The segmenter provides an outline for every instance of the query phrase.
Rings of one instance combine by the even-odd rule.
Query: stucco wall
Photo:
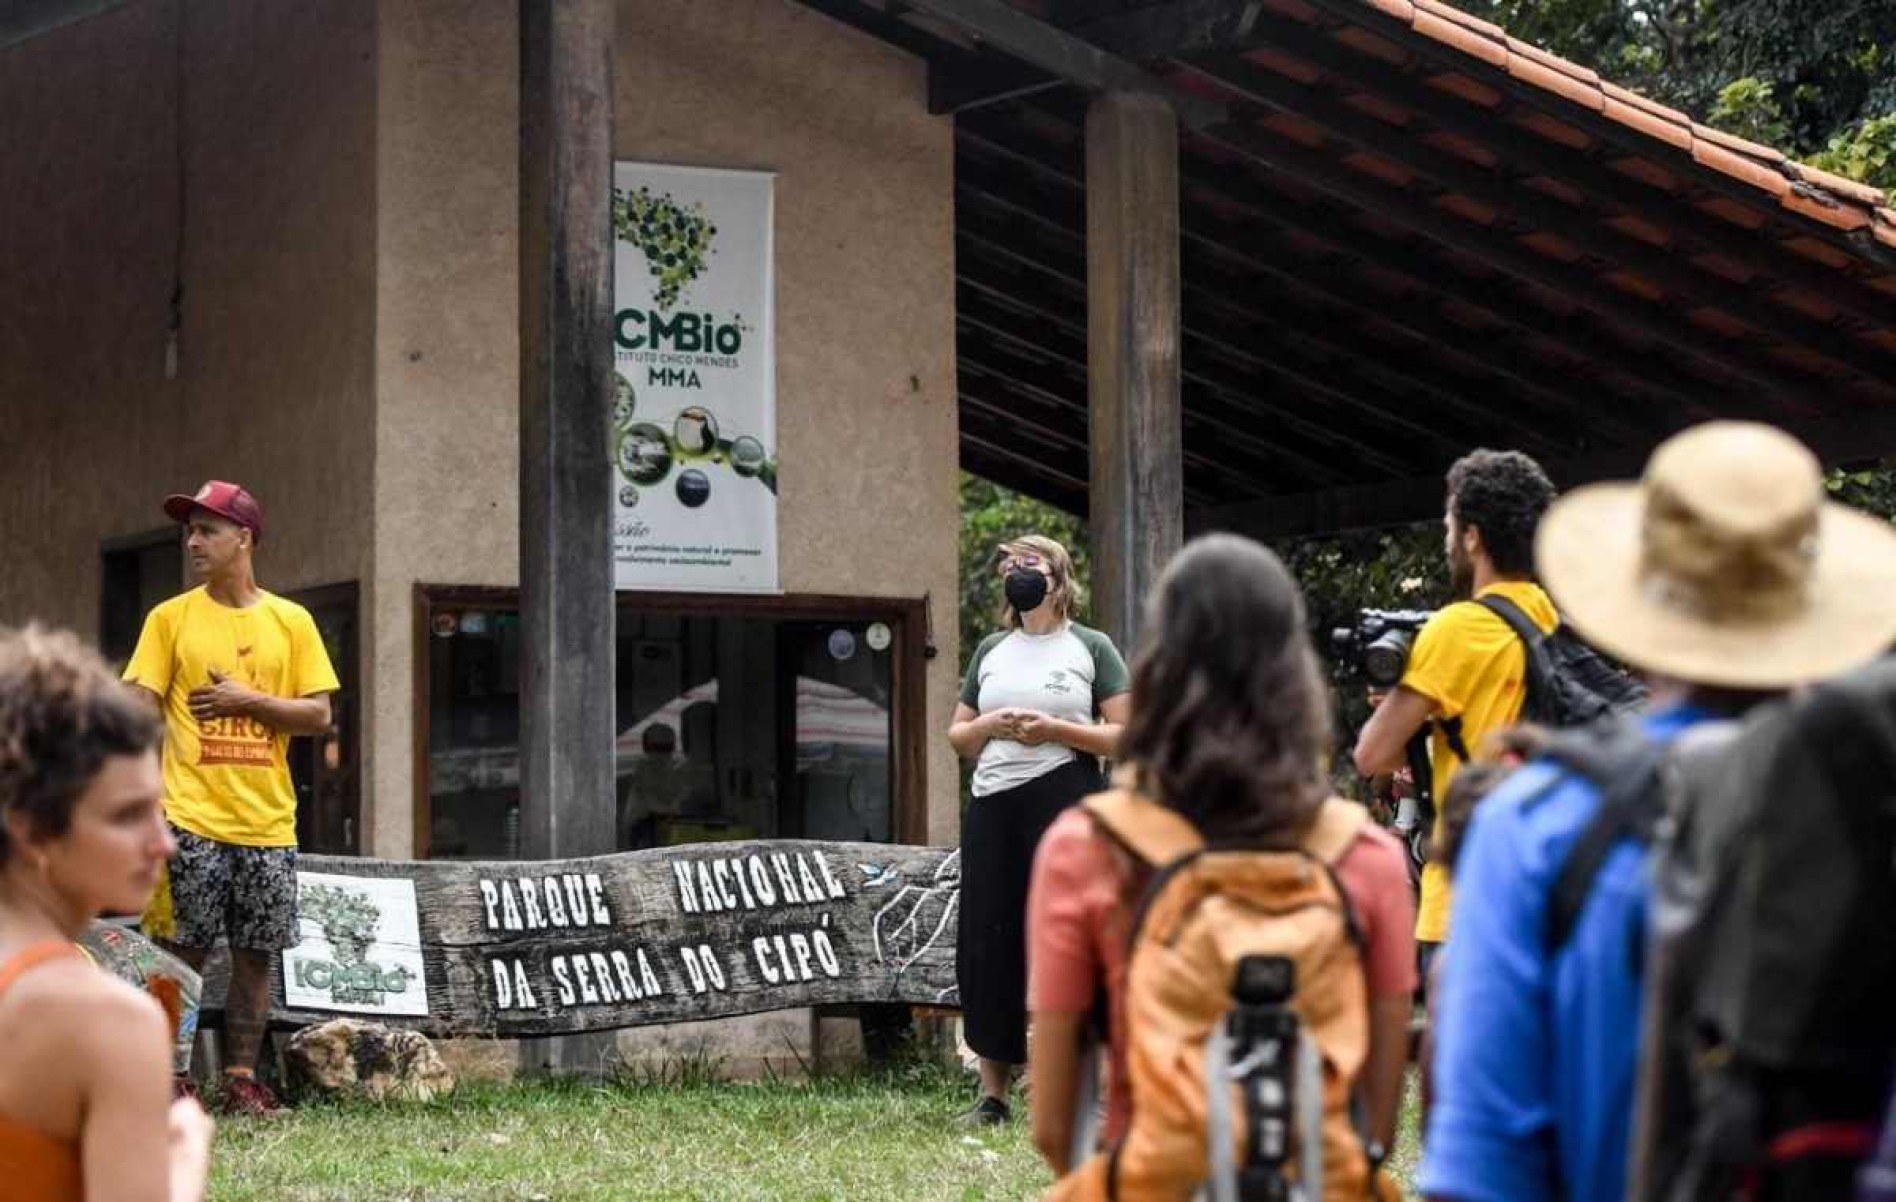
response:
[[[263,6],[244,0],[191,0],[182,28],[177,0],[143,0],[0,53],[0,355],[0,529],[8,533],[8,569],[0,574],[0,622],[40,616],[94,634],[99,610],[100,540],[164,526],[158,499],[214,476],[243,480],[260,495],[269,525],[258,567],[264,586],[281,591],[361,577],[367,565],[372,393],[373,0],[320,0]],[[181,262],[184,294],[177,378],[163,372],[175,262]]]
[[[929,666],[929,837],[953,840],[957,821],[955,764],[940,738],[954,702],[957,505],[953,344],[952,127],[926,113],[920,62],[785,0],[622,0],[615,60],[617,158],[777,170],[778,427],[782,585],[791,592],[933,597],[941,654]],[[517,580],[517,52],[512,4],[384,0],[380,36],[376,529],[371,841],[374,854],[403,857],[413,851],[413,584],[417,581],[513,585]]]
[[[375,576],[362,601],[375,653],[364,797],[366,853],[404,859],[414,853],[415,764],[414,586],[419,583],[511,584],[517,582],[518,404],[517,167],[518,55],[514,4],[487,0],[382,0],[379,35],[376,352]]]

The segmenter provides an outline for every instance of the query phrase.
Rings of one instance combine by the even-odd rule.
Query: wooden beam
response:
[[[1087,242],[1092,471],[1091,478],[1095,610],[1105,630],[1128,652],[1138,645],[1140,612],[1149,589],[1182,542],[1184,493],[1181,465],[1178,167],[1178,117],[1164,98],[1144,93],[1111,92],[1094,99],[1086,126]]]
[[[610,524],[610,474],[601,439],[610,422],[612,279],[611,189],[613,0],[521,0],[520,239],[521,396],[520,400],[521,778],[523,845],[531,858],[600,854],[614,850],[612,675],[614,614]]]
[[[1232,448],[1316,482],[1348,478],[1361,465],[1398,474],[1412,466],[1414,457],[1403,453],[1405,438],[1411,451],[1418,435],[1393,429],[1371,443],[1361,429],[1327,411],[1314,412],[1306,402],[1331,396],[1328,385],[1313,394],[1302,377],[1274,380],[1264,378],[1283,365],[1276,347],[1240,348],[1236,342],[1224,343],[1207,331],[1203,319],[1194,324],[1188,310],[1182,336],[1185,353],[1180,363],[1187,429],[1199,424]],[[977,347],[1013,342],[1084,373],[1087,359],[1085,329],[1060,317],[1039,293],[1008,286],[985,274],[979,257],[986,247],[966,241],[958,267],[958,319],[977,334]],[[1031,340],[1012,333],[999,305],[1029,316],[1034,325]],[[978,356],[981,349],[963,349]]]
[[[0,7],[0,52],[62,28],[100,16],[124,6],[129,0],[10,0]]]
[[[928,112],[939,115],[952,115],[1031,96],[1066,85],[1064,81],[1035,68],[1004,60],[977,68],[934,67],[930,70],[928,81]]]
[[[1150,63],[1173,57],[1238,48],[1255,44],[1258,21],[1267,10],[1262,0],[1173,0],[1169,3],[1153,4],[1071,26],[1069,32],[1088,43],[1132,61]]]
[[[1447,353],[1510,391],[1512,402],[1527,402],[1522,411],[1492,409],[1462,381],[1440,391],[1444,405],[1464,411],[1493,427],[1497,422],[1509,428],[1512,437],[1531,441],[1545,435],[1536,431],[1548,414],[1585,422],[1589,432],[1622,423],[1611,413],[1601,416],[1598,396],[1549,377],[1544,364],[1526,362],[1509,350],[1508,339],[1455,324],[1426,302],[1393,308],[1386,297],[1362,295],[1361,288],[1350,287],[1349,263],[1359,259],[1404,270],[1422,288],[1453,269],[1400,247],[1352,245],[1319,223],[1287,209],[1283,200],[1263,198],[1263,189],[1238,172],[1216,177],[1188,164],[1180,169],[1195,187],[1216,190],[1260,222],[1331,246],[1338,263],[1284,263],[1287,242],[1218,220],[1192,216],[1183,231],[1189,253],[1223,257],[1302,296],[1300,303],[1282,307],[1272,320],[1296,323],[1298,310],[1312,299],[1349,310],[1358,323],[1327,333],[1329,345],[1357,357],[1363,348],[1352,340],[1365,323],[1399,331],[1432,357]],[[958,138],[974,149],[991,151],[1023,176],[1038,176],[1066,185],[1072,180],[1056,155],[1013,147],[980,116],[959,122]],[[1496,320],[1558,342],[1557,333],[1520,324],[1527,320],[1517,310]],[[1477,279],[1466,286],[1478,297],[1494,290],[1494,281]],[[1244,288],[1252,296],[1263,284],[1250,280]]]
[[[1446,485],[1440,476],[1376,482],[1354,487],[1273,497],[1191,514],[1190,528],[1194,534],[1223,529],[1243,533],[1261,540],[1297,537],[1434,520],[1441,515]],[[1783,428],[1806,443],[1826,465],[1896,455],[1896,407],[1878,407],[1874,413],[1844,415],[1784,424]],[[1643,469],[1646,458],[1669,431],[1649,442],[1541,464],[1553,481],[1563,490],[1601,479],[1637,477]]]
[[[613,679],[615,623],[610,467],[602,438],[611,421],[613,240],[611,226],[614,0],[520,0],[520,511],[519,526],[521,614],[519,776],[523,852],[531,859],[605,854],[616,849]],[[530,1070],[598,1073],[610,1050],[612,1037],[593,1034],[522,1045],[523,1061]]]
[[[1470,198],[1498,212],[1497,227],[1510,226],[1516,235],[1550,232],[1578,250],[1652,280],[1676,296],[1666,306],[1677,310],[1676,300],[1721,311],[1751,326],[1767,339],[1789,330],[1793,341],[1831,359],[1847,372],[1874,379],[1896,373],[1896,355],[1794,310],[1754,300],[1746,290],[1600,220],[1583,207],[1578,210],[1523,186],[1524,175],[1503,158],[1493,173],[1425,143],[1409,130],[1383,122],[1341,103],[1314,86],[1307,86],[1238,59],[1191,68],[1218,86],[1266,108],[1312,122],[1345,143],[1370,152],[1449,191]],[[1726,354],[1748,355],[1754,339],[1727,340]],[[1649,307],[1662,303],[1639,300],[1636,304]]]
[[[1308,299],[1255,279],[1233,280],[1228,290],[1205,285],[1204,250],[1190,230],[1183,254],[1184,336],[1188,348],[1195,345],[1243,371],[1276,378],[1280,383],[1215,381],[1216,370],[1194,354],[1184,361],[1185,378],[1201,377],[1213,387],[1236,388],[1248,395],[1291,393],[1295,407],[1277,406],[1282,421],[1344,447],[1378,468],[1402,470],[1385,456],[1431,443],[1466,447],[1477,430],[1491,438],[1498,430],[1527,445],[1557,445],[1548,428],[1519,420],[1511,411],[1498,412],[1468,395],[1470,380],[1446,378],[1424,364],[1404,365],[1410,382],[1434,389],[1447,417],[1411,414],[1412,399],[1388,382],[1403,377],[1364,358],[1359,345],[1305,312]],[[1077,266],[1079,251],[1070,256],[1054,250],[1050,242],[1066,240],[1083,245],[1083,237],[1024,204],[1003,197],[966,166],[958,174],[958,239],[977,254],[997,256],[1069,285],[1083,304],[1085,281]],[[1021,240],[1006,226],[977,217],[975,208],[998,204],[1009,221],[1034,221],[1045,235]],[[1372,305],[1344,329],[1346,335],[1375,320]],[[1207,316],[1211,308],[1237,317],[1244,330]],[[1310,412],[1304,402],[1312,398],[1327,402],[1323,412]],[[1268,317],[1253,307],[1260,299],[1275,307]],[[1348,413],[1360,414],[1381,432],[1367,430]],[[1245,297],[1244,305],[1231,301],[1227,294]],[[1382,381],[1364,388],[1358,382],[1365,379]]]
[[[1632,217],[1663,224],[1672,240],[1665,249],[1678,258],[1725,257],[1761,274],[1743,286],[1764,296],[1792,284],[1851,313],[1861,325],[1888,326],[1895,300],[1866,286],[1857,275],[1819,266],[1760,232],[1740,231],[1696,207],[1692,200],[1614,169],[1598,157],[1559,146],[1506,120],[1505,115],[1428,84],[1422,73],[1439,63],[1422,56],[1405,69],[1384,63],[1300,22],[1265,14],[1256,25],[1256,41],[1322,69],[1344,90],[1382,98],[1415,115],[1410,136],[1420,140],[1436,129],[1483,145],[1515,169],[1577,188],[1588,197],[1588,207],[1603,220]],[[1753,189],[1748,203],[1762,220],[1784,233],[1779,208]],[[1696,167],[1681,160],[1677,173],[1685,180]],[[1760,254],[1761,246],[1771,249],[1768,258]]]
[[[991,47],[1092,93],[1113,90],[1149,93],[1168,98],[1179,118],[1193,124],[1222,121],[1224,115],[1221,105],[1173,88],[1135,64],[1104,51],[1002,0],[904,0],[906,7],[950,23]]]
[[[1516,246],[1508,237],[1416,205],[1415,197],[1346,168],[1325,154],[1305,149],[1250,123],[1234,121],[1197,132],[1205,141],[1267,170],[1281,172],[1410,234],[1465,255],[1498,272],[1561,294],[1609,326],[1637,319],[1640,332],[1679,353],[1706,362],[1771,397],[1795,401],[1810,389],[1809,376],[1765,362],[1736,348],[1712,349],[1705,344],[1710,332],[1689,331],[1666,306],[1613,287],[1584,272],[1556,263]]]

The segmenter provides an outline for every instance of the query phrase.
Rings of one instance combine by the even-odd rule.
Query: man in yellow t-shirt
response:
[[[1532,579],[1534,538],[1540,519],[1556,496],[1552,484],[1536,462],[1521,453],[1477,450],[1455,463],[1448,474],[1444,546],[1456,602],[1439,610],[1418,633],[1403,678],[1361,731],[1355,750],[1356,768],[1367,776],[1401,768],[1408,740],[1429,723],[1432,796],[1439,802],[1463,760],[1457,749],[1477,750],[1484,736],[1517,720],[1526,697],[1526,649],[1504,620],[1474,600],[1489,594],[1508,599],[1545,632],[1559,621],[1550,597]],[[1452,893],[1444,866],[1432,862],[1424,866],[1416,934],[1425,965],[1448,934]]]
[[[326,732],[331,722],[329,695],[340,686],[312,618],[304,608],[257,587],[252,556],[263,529],[261,509],[247,489],[211,480],[194,495],[167,498],[164,512],[185,527],[187,553],[201,586],[157,606],[149,615],[123,677],[152,694],[164,717],[163,780],[165,809],[179,847],[168,868],[166,893],[147,914],[146,929],[193,967],[200,968],[220,934],[228,938],[233,966],[225,1010],[225,1081],[221,1102],[229,1112],[261,1113],[276,1109],[276,1101],[253,1074],[269,1010],[271,958],[298,942],[295,797],[286,755],[290,737]]]

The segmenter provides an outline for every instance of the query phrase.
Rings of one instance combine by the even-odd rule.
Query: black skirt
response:
[[[980,1057],[1011,1064],[1026,1062],[1026,908],[1033,858],[1041,837],[1063,809],[1105,786],[1096,758],[1082,754],[1072,761],[1015,787],[971,800],[962,822],[961,890],[956,962],[965,1040]]]

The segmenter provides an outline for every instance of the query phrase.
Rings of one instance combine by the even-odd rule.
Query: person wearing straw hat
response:
[[[1516,771],[1477,810],[1459,863],[1457,923],[1437,1010],[1436,1093],[1417,1187],[1427,1199],[1616,1202],[1624,1196],[1641,1008],[1641,956],[1646,918],[1646,849],[1630,830],[1605,842],[1590,884],[1565,926],[1563,870],[1599,824],[1603,794],[1588,778],[1546,756]],[[1762,699],[1869,662],[1896,641],[1896,611],[1887,598],[1896,579],[1896,529],[1826,500],[1820,464],[1797,440],[1767,425],[1715,421],[1674,436],[1654,451],[1641,482],[1587,485],[1558,500],[1543,520],[1536,541],[1536,569],[1564,615],[1588,640],[1648,676],[1654,700],[1630,746],[1661,746],[1698,721],[1743,711]]]

